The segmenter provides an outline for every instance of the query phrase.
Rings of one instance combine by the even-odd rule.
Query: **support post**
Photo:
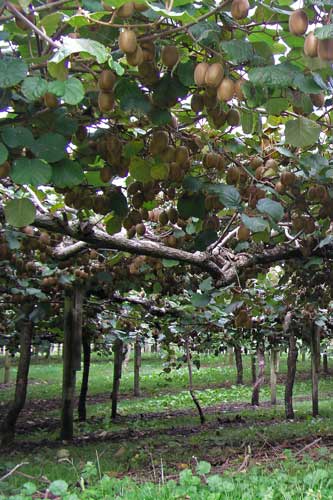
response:
[[[114,419],[117,417],[117,410],[120,381],[122,374],[123,352],[123,348],[124,344],[121,339],[117,338],[114,342],[113,346],[114,356],[114,364],[113,385],[111,397],[112,403],[111,418]]]
[[[320,329],[314,322],[311,329],[311,364],[312,386],[312,413],[313,417],[317,417],[319,414],[319,382],[320,360]]]
[[[134,396],[139,398],[140,394],[140,370],[142,358],[141,353],[141,341],[139,337],[137,337],[135,341],[134,348]]]
[[[271,400],[271,404],[276,406],[277,402],[277,379],[279,368],[279,351],[276,347],[272,347],[271,351],[270,364],[270,378]]]

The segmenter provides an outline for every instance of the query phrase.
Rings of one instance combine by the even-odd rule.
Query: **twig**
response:
[[[318,438],[309,444],[305,446],[295,454],[295,457],[299,456],[301,454],[308,449],[314,446],[319,443],[322,439],[321,437],[319,438]]]
[[[41,5],[41,6],[33,8],[34,12],[39,12],[56,8],[61,6],[64,4],[73,2],[74,4],[74,0],[59,0],[54,2]],[[0,19],[0,23],[11,19],[16,16],[12,15],[9,15],[11,16],[1,16]],[[3,11],[5,7],[5,5],[2,10]]]
[[[0,481],[2,481],[4,480],[13,474],[19,468],[25,465],[26,465],[30,464],[28,462],[24,462],[19,464],[18,464],[6,474],[0,478]]]

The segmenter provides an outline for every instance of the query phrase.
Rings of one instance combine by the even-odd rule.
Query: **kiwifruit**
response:
[[[238,327],[246,327],[248,324],[250,318],[246,310],[240,310],[235,317],[235,326]]]
[[[154,63],[150,61],[144,61],[143,63],[138,66],[138,70],[139,76],[144,84],[147,85],[152,85],[158,81],[159,77],[159,73],[158,69]]]
[[[266,160],[265,164],[265,168],[266,170],[270,169],[275,172],[276,172],[278,167],[278,163],[275,159],[271,158],[270,158]]]
[[[136,49],[133,53],[127,53],[126,56],[127,63],[132,66],[138,66],[142,64],[144,62],[143,51],[139,44]]]
[[[170,145],[168,145],[163,151],[159,153],[160,159],[168,163],[175,161],[175,155],[176,149],[174,146]]]
[[[323,60],[328,61],[329,61],[333,60],[333,39],[326,39],[322,40],[318,40],[318,57]]]
[[[143,3],[134,2],[134,9],[139,12],[143,12],[149,9],[149,6],[147,4]]]
[[[45,106],[51,109],[53,109],[57,107],[59,103],[56,95],[50,92],[46,92],[43,97],[44,102]]]
[[[127,193],[132,196],[138,192],[142,191],[143,187],[143,184],[139,181],[135,181],[130,184],[129,184],[127,189]]]
[[[312,185],[314,186],[310,186],[310,187],[307,194],[308,199],[311,201],[324,203],[327,199],[327,191],[325,186],[321,185]]]
[[[1,165],[0,166],[0,178],[8,177],[8,176],[10,172],[10,163],[7,161],[6,161]]]
[[[235,95],[237,98],[237,99],[242,100],[244,99],[244,95],[242,89],[243,84],[247,81],[241,77],[240,79],[236,80],[234,85],[234,89]]]
[[[170,164],[169,175],[168,173],[168,178],[170,181],[178,183],[182,181],[184,177],[185,172],[184,171],[178,163],[173,162]]]
[[[306,37],[304,43],[304,54],[309,57],[317,57],[318,49],[318,40],[316,36],[315,37],[314,32],[310,32]]]
[[[285,186],[281,181],[277,181],[279,182],[276,182],[275,187],[276,192],[280,194],[284,194],[285,192]]]
[[[264,166],[259,166],[255,171],[255,176],[257,180],[262,180],[264,178],[266,169]]]
[[[143,60],[146,61],[154,61],[155,57],[156,49],[155,45],[153,41],[145,41],[140,43],[143,53]]]
[[[196,85],[200,87],[205,85],[205,76],[207,71],[209,67],[209,64],[205,62],[200,62],[202,63],[197,64],[195,68],[194,75],[194,80]]]
[[[135,32],[131,30],[126,29],[120,33],[118,40],[119,48],[125,53],[133,53],[136,51],[137,45],[137,38]]]
[[[214,63],[210,65],[209,65],[205,74],[205,84],[209,87],[217,88],[220,84],[224,76],[224,69],[221,63]]]
[[[316,226],[312,218],[305,218],[303,222],[303,229],[306,234],[310,234],[314,232],[316,230]]]
[[[134,209],[129,212],[128,216],[132,221],[134,225],[138,224],[142,222],[142,218],[141,214],[139,210]]]
[[[310,98],[313,105],[317,107],[323,107],[325,103],[325,95],[322,93],[318,93],[320,94],[310,94]]]
[[[168,213],[166,211],[162,211],[159,215],[159,217],[158,219],[160,224],[164,226],[168,224],[169,220]]]
[[[147,209],[143,207],[140,210],[141,215],[143,220],[148,220],[149,218],[149,213]]]
[[[162,130],[158,130],[153,132],[151,140],[149,147],[149,151],[151,155],[158,155],[158,154],[166,149],[168,145],[169,141],[169,136],[167,132]]]
[[[303,34],[307,31],[309,20],[308,22],[308,17],[305,11],[301,9],[298,9],[291,14],[289,18],[289,31],[294,35],[298,36],[305,35]]]
[[[228,170],[226,176],[226,180],[227,184],[233,185],[237,184],[240,178],[240,171],[239,167],[235,166],[231,166]]]
[[[179,59],[179,51],[177,47],[173,45],[167,45],[169,46],[165,46],[162,48],[161,57],[162,63],[170,69],[172,69],[177,63]]]
[[[44,245],[49,245],[51,242],[51,238],[49,234],[45,232],[42,232],[39,237],[39,242]]]
[[[169,220],[172,224],[176,224],[178,220],[178,212],[176,208],[172,207],[171,206],[167,212],[167,215]]]
[[[205,168],[212,169],[217,169],[219,164],[220,158],[220,157],[217,153],[211,152],[206,154],[205,153],[203,160],[203,165]]]
[[[106,136],[105,141],[107,150],[109,153],[113,153],[116,155],[117,161],[119,158],[122,154],[122,148],[123,148],[121,140],[115,135],[111,133]]]
[[[108,92],[112,91],[115,83],[116,81],[116,76],[114,72],[110,70],[104,70],[100,73],[98,81],[99,88],[101,91]]]
[[[221,127],[226,123],[227,115],[223,110],[217,108],[213,110],[212,110],[208,113],[209,115],[212,119],[213,123],[216,128],[220,128]]]
[[[263,166],[263,159],[259,157],[255,157],[250,160],[250,167],[253,169],[257,169],[259,167]]]
[[[212,95],[208,92],[205,92],[203,95],[203,101],[207,111],[210,111],[217,107],[217,100],[216,95]]]
[[[196,113],[198,113],[203,110],[204,106],[204,99],[202,95],[197,93],[195,95],[194,93],[191,99],[191,109]]]
[[[231,14],[234,19],[239,20],[243,19],[249,16],[248,15],[248,14],[250,7],[248,0],[234,0],[232,1],[231,10]]]
[[[176,246],[177,248],[177,238],[173,235],[171,235],[166,238],[165,239],[164,241],[167,246],[175,248]]]
[[[116,13],[119,18],[126,19],[132,17],[133,14],[135,9],[134,2],[127,2],[118,8]]]
[[[114,96],[112,93],[107,93],[100,91],[98,95],[98,105],[99,109],[102,113],[111,111],[113,108],[115,103]]]
[[[22,30],[26,31],[31,30],[31,28],[25,21],[25,20],[19,18],[15,18],[15,20],[16,26]],[[23,12],[25,11],[21,8],[17,6],[16,5],[17,10],[21,12],[29,21],[34,22],[35,18],[33,13],[29,12],[30,13]]]
[[[179,165],[181,166],[189,160],[189,151],[187,147],[185,146],[177,146],[175,152],[175,162]]]
[[[235,88],[233,80],[232,80],[228,78],[224,78],[220,84],[217,90],[217,99],[221,101],[229,101],[234,96]]]
[[[146,231],[146,227],[144,223],[140,223],[135,226],[136,232],[136,233],[138,236],[142,236],[144,235]]]
[[[237,234],[237,239],[240,241],[246,241],[249,239],[250,235],[251,234],[249,229],[243,224],[241,224],[238,229]]]
[[[295,174],[291,172],[286,171],[281,173],[280,180],[285,186],[289,186],[293,185],[296,181],[296,176]]]
[[[225,168],[227,164],[227,160],[226,159],[223,155],[219,154],[219,160],[217,165],[217,169],[220,171],[224,171]]]
[[[209,216],[203,223],[203,229],[205,230],[218,231],[220,227],[220,222],[219,218],[215,215],[211,215],[213,216]]]
[[[240,114],[238,110],[236,109],[230,109],[227,114],[226,117],[226,119],[229,125],[232,126],[238,126],[240,123]]]

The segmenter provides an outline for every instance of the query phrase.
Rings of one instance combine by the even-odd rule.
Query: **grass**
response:
[[[262,448],[268,452],[279,442],[283,449],[303,438],[333,436],[332,377],[323,377],[320,381],[320,418],[312,420],[310,400],[295,400],[296,421],[285,423],[283,406],[251,408],[247,406],[229,411],[223,405],[249,403],[251,395],[251,385],[234,386],[236,375],[234,367],[229,366],[227,357],[202,357],[202,369],[193,371],[197,396],[204,407],[220,405],[219,410],[212,413],[207,412],[207,424],[201,427],[187,389],[187,372],[184,368],[168,374],[162,373],[162,363],[157,355],[144,355],[141,384],[143,397],[134,399],[131,395],[133,380],[131,363],[122,378],[119,411],[122,416],[117,422],[109,422],[110,402],[108,398],[88,404],[88,421],[83,424],[76,423],[75,435],[83,437],[95,434],[96,440],[80,445],[66,445],[69,455],[69,460],[59,461],[57,455],[64,445],[58,442],[56,447],[33,447],[30,452],[26,445],[21,451],[19,443],[31,442],[31,446],[45,438],[50,443],[58,438],[58,429],[45,431],[37,430],[17,436],[18,447],[9,455],[0,459],[0,477],[18,463],[30,462],[19,470],[33,477],[37,487],[41,487],[39,479],[46,476],[50,481],[64,479],[70,487],[71,494],[75,494],[75,484],[79,481],[89,461],[94,469],[97,462],[106,479],[94,481],[91,492],[80,492],[78,498],[140,498],[147,499],[157,495],[164,499],[181,498],[182,484],[157,486],[146,482],[142,487],[125,479],[114,479],[125,475],[147,480],[154,479],[154,471],[162,469],[164,476],[177,475],[182,468],[193,466],[193,459],[210,461],[217,469],[231,459],[235,471],[239,466],[249,445],[254,455]],[[242,492],[243,476],[223,476],[224,486],[215,478],[217,492],[199,478],[200,484],[188,485],[189,490],[195,486],[190,498],[275,499],[326,498],[327,478],[331,471],[326,463],[318,465],[324,476],[316,485],[312,497],[310,481],[300,486],[305,476],[314,473],[309,464],[301,465],[291,457],[289,467],[297,469],[293,493],[288,492],[288,485],[284,497],[278,488],[285,473],[279,462],[271,475],[266,466],[259,468],[250,468],[246,476],[247,489]],[[48,364],[40,362],[31,366],[31,383],[28,398],[44,400],[59,398],[62,364],[53,362]],[[93,359],[89,395],[106,395],[111,391],[112,375],[112,361],[108,359]],[[298,364],[300,376],[295,384],[295,396],[300,398],[311,394],[310,379],[303,376],[305,372],[309,373],[309,360]],[[27,479],[18,473],[0,483],[0,490],[7,495],[17,493]],[[13,393],[13,387],[1,390],[0,399],[5,405]],[[250,360],[244,358],[244,381],[250,385]],[[269,388],[267,384],[261,390],[261,401],[269,400]],[[59,409],[55,409],[43,417],[59,417]],[[283,399],[284,386],[278,384],[278,398]],[[43,418],[42,405],[38,415],[29,415],[29,419]],[[286,360],[282,357],[280,373],[286,372]],[[163,416],[146,416],[147,412],[161,412]],[[267,484],[266,494],[258,484],[259,479],[262,484]],[[241,496],[252,489],[254,496]],[[118,433],[123,433],[123,437],[113,438]],[[232,485],[234,493],[228,492]]]

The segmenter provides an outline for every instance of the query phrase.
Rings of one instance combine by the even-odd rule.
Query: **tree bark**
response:
[[[327,375],[329,374],[328,363],[328,355],[326,351],[323,354],[323,372],[326,376]]]
[[[81,370],[81,354],[82,332],[82,319],[83,291],[82,287],[76,286],[71,290],[65,290],[64,305],[64,333],[63,356],[63,375],[62,398],[61,428],[60,437],[63,440],[71,440],[73,436],[74,404],[76,376],[76,371]]]
[[[296,372],[298,352],[296,341],[296,338],[292,329],[290,329],[289,340],[289,345],[287,363],[287,375],[285,387],[285,409],[286,419],[294,419],[293,400],[293,390]]]
[[[264,381],[265,359],[264,350],[264,346],[263,342],[259,342],[257,350],[258,364],[258,375],[255,382],[253,386],[252,397],[251,402],[252,406],[259,406],[259,401],[260,389]]]
[[[91,351],[91,339],[89,334],[85,333],[82,337],[83,357],[83,369],[81,385],[78,407],[78,416],[80,422],[86,421],[86,398],[88,390],[89,376],[90,369]]]
[[[5,348],[4,370],[4,384],[8,384],[10,381],[10,377],[11,361],[9,352],[7,348]]]
[[[271,399],[271,403],[272,405],[276,405],[277,401],[277,379],[279,368],[279,351],[276,347],[272,347],[271,351],[270,364],[270,379]]]
[[[138,337],[135,341],[134,348],[134,396],[139,398],[140,394],[140,378],[141,356],[141,342],[139,338]]]
[[[237,374],[236,384],[238,385],[242,385],[244,384],[243,377],[243,371],[242,354],[241,347],[237,344],[235,344],[234,349]]]
[[[111,418],[114,419],[117,417],[117,410],[120,381],[122,374],[123,352],[123,348],[124,344],[121,339],[116,339],[113,344],[114,358],[114,367],[113,382],[113,386],[111,395],[112,405],[111,414]]]
[[[20,355],[17,372],[15,392],[14,399],[1,425],[1,445],[8,445],[14,440],[16,424],[18,418],[21,411],[24,407],[26,399],[28,380],[28,376],[31,357],[31,346],[33,331],[33,327],[32,322],[27,320],[21,322],[20,329]]]
[[[253,354],[251,356],[251,370],[252,384],[256,384],[255,383],[257,379],[256,370],[256,356],[257,355]]]
[[[201,424],[205,424],[205,417],[203,413],[203,411],[193,389],[193,381],[192,366],[191,357],[188,339],[186,339],[186,358],[188,367],[189,381],[189,391],[192,399],[198,411],[200,419]]]
[[[312,386],[312,413],[313,417],[317,417],[319,414],[319,381],[320,359],[320,328],[313,323],[311,330],[311,364]]]

